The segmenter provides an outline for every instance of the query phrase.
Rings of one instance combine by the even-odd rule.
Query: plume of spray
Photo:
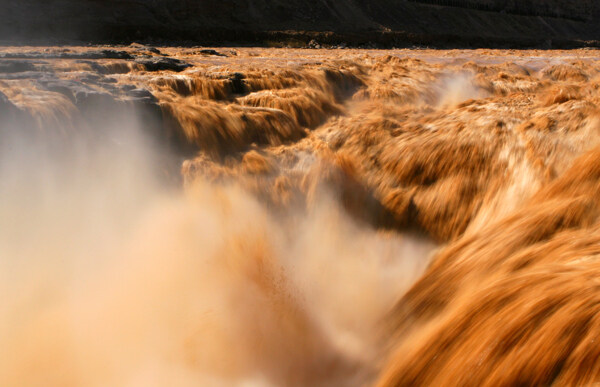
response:
[[[54,148],[36,133],[13,124],[4,132],[0,168],[0,357],[0,385],[125,385],[129,386],[192,385],[358,385],[372,379],[377,371],[377,321],[422,271],[433,246],[416,238],[375,231],[349,218],[334,195],[324,190],[309,212],[291,209],[276,216],[236,184],[217,185],[199,181],[184,192],[165,185],[160,173],[163,154],[146,137],[140,124],[133,120],[106,123],[102,140],[74,131],[66,141],[70,145]]]

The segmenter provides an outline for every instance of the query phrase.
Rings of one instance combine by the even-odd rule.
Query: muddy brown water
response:
[[[600,120],[600,54],[593,50],[567,51],[306,50],[245,48],[215,48],[223,57],[200,52],[203,48],[137,47],[2,47],[0,54],[0,385],[32,385],[159,385],[589,385],[599,381],[600,287]]]

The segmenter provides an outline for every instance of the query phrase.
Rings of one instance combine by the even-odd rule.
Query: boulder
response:
[[[145,67],[147,71],[163,71],[167,70],[169,71],[180,72],[192,66],[191,65],[180,60],[174,58],[166,57],[154,57],[150,58],[139,58],[135,60],[137,63],[141,64]]]

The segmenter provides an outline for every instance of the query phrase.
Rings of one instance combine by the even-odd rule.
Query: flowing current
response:
[[[2,47],[0,59],[0,386],[188,386],[589,385],[600,381],[600,260],[600,69],[597,51],[496,51],[223,49],[130,47]]]

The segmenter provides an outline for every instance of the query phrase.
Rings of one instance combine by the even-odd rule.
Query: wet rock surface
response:
[[[177,59],[172,58],[158,57],[154,57],[152,58],[144,58],[136,59],[136,62],[143,65],[147,71],[161,71],[168,70],[178,72],[182,71],[191,66],[190,65]]]

